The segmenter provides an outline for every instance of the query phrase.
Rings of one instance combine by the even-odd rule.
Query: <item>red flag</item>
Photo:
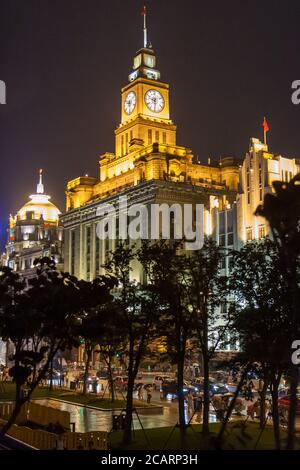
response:
[[[265,133],[269,131],[269,127],[266,119],[264,116],[263,125],[263,129]]]
[[[146,6],[144,5],[142,10],[141,13],[142,16],[146,16],[146,12],[147,14],[146,10]]]

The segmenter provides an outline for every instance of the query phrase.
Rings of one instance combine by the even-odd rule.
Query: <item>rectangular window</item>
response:
[[[234,243],[234,235],[231,231],[231,233],[228,233],[227,236],[227,245],[233,245]]]
[[[152,130],[150,129],[148,129],[148,144],[149,146],[152,142]]]
[[[259,239],[261,239],[265,237],[265,227],[264,225],[260,225],[258,228],[258,235]]]
[[[95,264],[96,276],[100,274],[100,239],[97,235],[97,225],[95,225],[95,251],[96,249],[95,258]]]
[[[124,154],[124,137],[122,134],[121,139],[121,156],[125,155]]]
[[[253,237],[252,231],[252,227],[248,227],[247,229],[246,227],[246,239],[247,243],[248,241],[252,241]]]
[[[126,155],[128,152],[128,133],[126,133]]]
[[[104,256],[105,262],[108,261],[110,248],[110,242],[108,238],[105,238],[104,247]]]
[[[259,191],[259,200],[262,201],[263,197],[263,193],[261,188]]]
[[[248,170],[247,172],[247,187],[248,191],[250,187],[250,174]]]
[[[158,142],[159,142],[159,131],[155,131],[155,141]]]
[[[225,246],[226,242],[226,237],[224,233],[223,235],[219,235],[219,245],[221,246]]]
[[[75,230],[72,230],[70,233],[70,270],[72,275],[75,275]]]
[[[225,212],[220,212],[219,215],[219,233],[221,234],[225,234]]]
[[[233,212],[232,210],[228,210],[227,213],[227,232],[233,232]]]
[[[247,203],[250,204],[250,191],[248,191],[247,194]]]
[[[131,129],[130,134],[130,141],[134,140],[133,139],[133,132]]]
[[[226,258],[224,255],[221,260],[221,264],[220,268],[222,269],[226,269]]]
[[[228,269],[229,273],[232,271],[233,267],[233,258],[234,257],[230,256],[228,258]]]
[[[167,139],[166,132],[163,132],[162,136],[163,142],[163,144],[166,144],[167,143]]]
[[[86,228],[86,268],[87,280],[90,280],[91,268],[91,228],[92,227],[88,226]]]

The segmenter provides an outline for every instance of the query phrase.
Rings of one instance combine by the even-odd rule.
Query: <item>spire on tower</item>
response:
[[[37,185],[37,194],[43,194],[44,192],[44,186],[42,182],[42,174],[43,170],[41,168],[39,171],[39,183]]]
[[[143,29],[144,37],[143,46],[140,50],[136,52],[134,59],[133,70],[129,75],[129,83],[140,77],[144,77],[151,80],[160,80],[160,72],[156,68],[156,57],[151,44],[148,40],[147,31],[147,25],[146,21],[147,15],[147,9],[145,5],[140,13],[144,17],[143,22]]]
[[[147,27],[146,23],[147,11],[146,7],[144,4],[141,14],[143,17],[143,24],[144,42],[144,48],[147,48],[148,44],[147,35]]]

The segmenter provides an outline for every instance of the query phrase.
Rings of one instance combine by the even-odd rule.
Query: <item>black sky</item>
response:
[[[120,119],[120,88],[126,84],[135,51],[142,46],[142,0],[0,0],[0,79],[7,83],[7,104],[0,106],[0,156],[1,160],[0,209],[1,236],[3,241],[8,214],[17,210],[35,189],[38,168],[44,168],[46,190],[63,211],[64,207],[64,189],[68,180],[85,173],[98,175],[98,155],[114,149],[114,130]],[[266,114],[270,127],[269,140],[271,150],[286,156],[300,156],[300,107],[291,103],[291,82],[300,78],[300,0],[294,0],[147,0],[149,15],[148,22],[150,39],[157,54],[162,80],[171,84],[171,116],[178,126],[178,144],[191,147],[200,160],[207,161],[208,156],[218,159],[220,155],[241,156],[246,152],[250,136],[261,137],[262,118]]]

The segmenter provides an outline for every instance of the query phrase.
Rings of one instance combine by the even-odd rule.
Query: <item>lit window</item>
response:
[[[155,131],[155,141],[158,142],[159,142],[159,131]]]
[[[148,129],[148,144],[149,146],[152,142],[152,130],[150,129]]]
[[[163,132],[163,143],[166,144],[167,143],[167,139],[166,132]]]
[[[228,233],[227,236],[227,245],[233,245],[234,241],[234,237],[233,233]]]
[[[264,225],[260,225],[258,228],[258,235],[259,239],[261,239],[265,237],[265,227]]]
[[[223,235],[219,235],[219,245],[221,246],[225,246],[226,238],[225,239],[225,234]]]
[[[252,228],[253,227],[249,227],[247,228],[246,229],[246,241],[251,241],[253,239]]]

